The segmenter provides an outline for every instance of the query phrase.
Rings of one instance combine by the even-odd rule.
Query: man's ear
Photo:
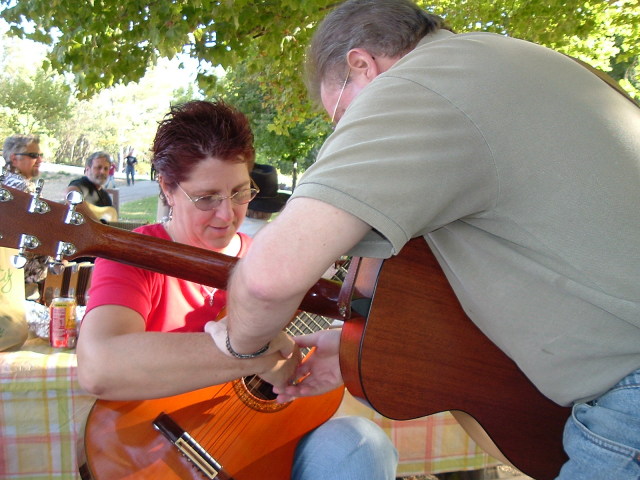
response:
[[[347,62],[350,67],[354,81],[367,84],[380,74],[381,72],[374,56],[364,48],[354,48],[349,51],[347,55]]]

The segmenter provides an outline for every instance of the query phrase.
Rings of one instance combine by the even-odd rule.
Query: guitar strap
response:
[[[587,69],[596,75],[619,93],[625,97],[637,107],[640,108],[640,104],[625,91],[612,77],[601,71],[593,67],[587,63],[581,60],[567,55],[568,58],[570,58]]]
[[[352,257],[350,261],[348,270],[340,290],[338,297],[338,310],[344,321],[345,320],[351,317],[351,304],[355,288],[355,281],[359,269],[361,257]]]

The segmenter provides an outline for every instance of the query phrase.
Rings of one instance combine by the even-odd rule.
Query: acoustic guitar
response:
[[[111,206],[96,206],[90,203],[85,202],[86,207],[92,215],[94,219],[108,223],[117,222],[118,218],[118,214],[116,209]]]
[[[339,388],[321,396],[301,398],[285,404],[277,404],[270,386],[257,377],[253,376],[172,397],[151,400],[122,402],[98,400],[90,412],[84,430],[84,448],[79,451],[80,474],[84,480],[151,479],[174,480],[183,479],[256,480],[281,480],[290,478],[295,449],[299,441],[304,435],[330,418],[336,411],[342,401],[344,389]],[[330,320],[320,317],[298,315],[286,330],[292,335],[329,328]]]
[[[555,404],[534,387],[514,362],[489,340],[465,314],[436,259],[421,236],[408,242],[397,256],[383,262],[359,280],[362,284],[374,286],[374,296],[362,316],[353,315],[344,325],[341,339],[340,362],[345,385],[353,395],[362,399],[382,415],[397,420],[405,420],[450,410],[458,420],[470,416],[486,431],[507,461],[536,480],[550,480],[556,477],[567,458],[562,445],[563,427],[570,414],[570,409]],[[465,428],[484,449],[483,438],[478,438]]]
[[[243,480],[278,480],[289,478],[296,446],[301,437],[330,418],[341,404],[344,388],[339,388],[322,396],[298,399],[283,405],[277,403],[269,385],[254,376],[168,398],[133,402],[97,401],[89,414],[79,455],[81,478],[94,480],[133,479],[196,479],[207,478]],[[35,197],[8,187],[1,187],[0,192],[0,245],[17,247],[21,253],[34,253],[53,256],[56,261],[71,260],[77,257],[98,256],[168,274],[218,288],[225,288],[228,274],[237,259],[214,252],[107,226],[95,220],[83,202],[73,207]],[[301,305],[306,313],[297,316],[286,329],[292,335],[311,333],[328,327],[334,318],[342,318],[338,308],[339,283],[321,279],[309,292]]]
[[[3,185],[0,191],[0,246],[19,249],[22,253],[30,253],[53,256],[54,261],[71,260],[80,257],[101,257],[164,274],[177,275],[186,280],[221,289],[226,289],[228,275],[238,258],[203,249],[112,227],[96,221],[86,202],[71,206],[40,198]],[[307,293],[301,304],[301,310],[332,318],[343,318],[338,306],[341,285],[335,281],[320,279]]]
[[[554,479],[566,459],[561,443],[563,426],[570,409],[556,405],[538,391],[511,360],[480,332],[466,316],[433,255],[423,239],[413,239],[397,256],[377,264],[372,275],[359,275],[356,281],[374,288],[373,298],[356,300],[359,305],[350,315],[342,308],[341,285],[321,279],[306,295],[301,305],[302,310],[330,318],[346,320],[342,333],[340,357],[343,377],[348,390],[388,418],[406,420],[444,411],[464,412],[478,422],[509,462],[537,480]],[[74,246],[68,257],[95,255],[163,273],[170,272],[189,280],[224,289],[227,276],[236,259],[212,252],[114,228],[91,221],[76,226],[64,221],[70,216],[63,205],[51,205],[51,212],[28,215],[34,200],[27,194],[5,187],[11,198],[4,201],[0,191],[0,245],[14,247],[25,244],[24,234],[39,238],[27,250],[46,255],[61,249],[58,238]],[[190,416],[191,404],[176,397],[175,407],[167,407],[178,417],[161,428],[176,432],[192,430],[184,419]],[[136,446],[145,466],[153,458],[164,457],[160,450],[168,447],[158,438],[150,449]],[[152,417],[158,409],[146,414],[136,411],[135,402],[112,402],[112,412],[132,410],[128,422],[135,422],[135,417]],[[212,392],[207,389],[192,394],[196,405],[211,402]],[[172,469],[184,473],[187,468],[180,456],[171,460]],[[121,442],[127,441],[127,423],[118,433]],[[99,456],[108,456],[117,463],[116,456],[100,449]],[[200,449],[187,441],[186,451]],[[100,422],[112,429],[114,420]],[[244,452],[254,452],[255,444]],[[144,478],[132,473],[130,478]],[[265,469],[257,478],[264,478]]]

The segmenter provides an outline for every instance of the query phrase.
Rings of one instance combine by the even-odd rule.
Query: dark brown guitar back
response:
[[[346,322],[342,337],[341,360],[343,375],[349,391],[369,402],[372,407],[386,417],[402,420],[424,416],[447,410],[458,410],[468,413],[477,420],[506,457],[522,471],[538,480],[554,479],[566,459],[562,446],[563,428],[571,410],[559,406],[542,395],[528,380],[511,359],[495,346],[466,316],[434,256],[423,239],[417,238],[408,243],[399,255],[384,262],[375,284],[375,293],[367,320],[355,318]]]

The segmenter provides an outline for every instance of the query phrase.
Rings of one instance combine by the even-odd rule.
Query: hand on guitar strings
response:
[[[291,337],[286,332],[282,331],[269,343],[269,347],[265,352],[258,355],[260,357],[273,357],[272,367],[269,370],[253,372],[267,382],[273,385],[286,385],[295,374],[296,369],[300,363],[302,356],[299,348]],[[227,317],[225,316],[216,321],[211,321],[206,323],[204,329],[213,339],[216,346],[225,356],[234,357],[227,347]],[[244,361],[246,360],[235,357],[239,361]]]
[[[336,388],[343,384],[339,363],[339,346],[341,329],[329,329],[302,336],[294,337],[295,343],[301,348],[313,348],[297,368],[293,380],[284,385],[274,385],[273,392],[278,394],[277,402],[286,403],[298,397],[320,395]]]

